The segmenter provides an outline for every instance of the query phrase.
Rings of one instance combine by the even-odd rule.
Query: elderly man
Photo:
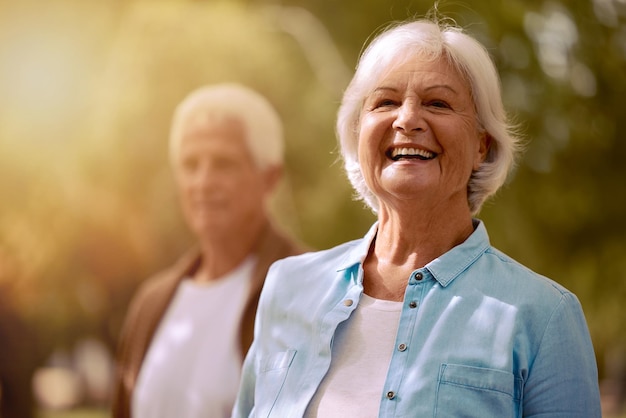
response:
[[[131,303],[120,338],[113,414],[115,418],[163,418],[229,417],[239,385],[241,363],[252,341],[254,318],[260,292],[269,266],[276,260],[302,252],[298,244],[278,231],[271,222],[266,203],[281,177],[283,162],[282,121],[268,101],[257,93],[237,84],[222,84],[200,88],[193,92],[178,106],[173,119],[170,138],[170,154],[184,216],[197,241],[197,247],[170,268],[152,278],[142,285]]]

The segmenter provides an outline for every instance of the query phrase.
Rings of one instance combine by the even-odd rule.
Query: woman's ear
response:
[[[486,159],[491,146],[492,141],[492,137],[486,132],[482,132],[479,137],[479,146],[478,151],[475,162],[473,168],[474,171],[479,169],[480,166]]]

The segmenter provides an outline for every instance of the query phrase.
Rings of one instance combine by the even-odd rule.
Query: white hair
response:
[[[499,77],[496,68],[484,46],[456,26],[424,19],[391,25],[374,38],[361,55],[353,78],[346,90],[338,114],[336,128],[345,170],[358,198],[363,200],[375,213],[378,209],[378,201],[366,184],[358,159],[358,149],[359,123],[364,100],[369,95],[380,76],[400,61],[446,58],[467,80],[476,110],[479,129],[487,133],[490,140],[489,150],[483,163],[471,175],[468,185],[468,203],[472,214],[478,213],[485,200],[496,192],[504,183],[515,162],[521,138],[515,133],[514,128],[509,122],[502,102]]]
[[[205,86],[191,92],[177,107],[174,113],[170,134],[170,157],[173,162],[177,159],[184,130],[191,119],[198,116],[234,118],[243,124],[246,142],[255,162],[259,168],[264,168],[274,165],[282,165],[284,149],[283,128],[282,122],[276,110],[265,97],[247,87],[234,83],[224,83],[209,86]]]

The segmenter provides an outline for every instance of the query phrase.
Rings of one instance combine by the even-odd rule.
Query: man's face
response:
[[[183,131],[181,136],[179,152],[174,163],[174,169],[183,211],[190,228],[201,239],[219,238],[223,234],[237,233],[243,227],[253,220],[264,215],[264,199],[269,190],[264,173],[256,164],[245,140],[246,133],[242,122],[232,118],[218,118],[200,121],[192,119]]]

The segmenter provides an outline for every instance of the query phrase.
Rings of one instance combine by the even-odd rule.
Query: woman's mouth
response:
[[[438,155],[436,153],[417,148],[403,147],[401,148],[392,148],[387,152],[387,156],[394,161],[398,161],[404,159],[410,159],[429,160],[434,158]]]

